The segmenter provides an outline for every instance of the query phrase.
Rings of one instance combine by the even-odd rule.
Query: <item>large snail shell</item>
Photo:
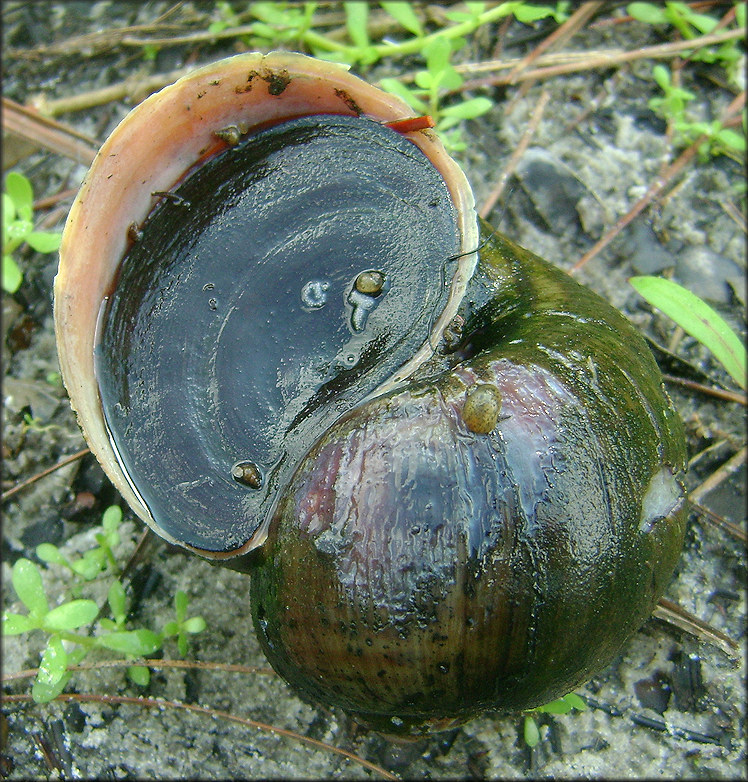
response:
[[[465,178],[430,131],[396,132],[408,108],[338,68],[296,55],[240,55],[199,71],[149,99],[128,116],[103,147],[70,214],[63,241],[55,311],[63,377],[91,448],[136,513],[167,539],[240,568],[252,566],[251,603],[257,633],[270,662],[299,692],[316,701],[340,706],[379,731],[411,735],[460,723],[484,709],[521,710],[563,695],[608,663],[650,612],[672,573],[684,538],[683,431],[645,342],[618,312],[564,273],[479,223]]]
[[[62,374],[87,441],[115,485],[142,520],[171,541],[215,557],[250,550],[264,541],[266,515],[276,490],[323,427],[345,408],[335,385],[361,398],[396,373],[405,376],[429,355],[461,299],[476,258],[477,237],[472,196],[464,176],[430,130],[402,135],[379,124],[410,117],[408,106],[337,67],[297,54],[242,55],[199,70],[146,100],[121,123],[101,149],[71,209],[63,239],[55,288],[56,329]],[[357,274],[382,268],[389,289],[371,315],[352,289]],[[253,493],[237,483],[231,469],[247,462],[258,467],[262,488]],[[256,131],[247,144],[224,141],[230,133],[242,135]],[[171,199],[157,195],[172,190],[193,169],[195,173]],[[343,309],[360,327],[352,333],[340,316]],[[293,118],[302,126],[285,131],[276,124]],[[314,296],[323,293],[329,303],[315,312]],[[205,174],[205,160],[220,171]],[[281,443],[289,427],[292,444]],[[325,119],[328,131],[314,130]],[[250,194],[240,201],[237,188]],[[216,193],[221,176],[227,184]]]

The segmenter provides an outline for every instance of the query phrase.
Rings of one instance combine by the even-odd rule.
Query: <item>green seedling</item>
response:
[[[256,20],[248,24],[252,32],[242,40],[255,49],[270,50],[278,47],[305,49],[319,58],[337,62],[363,70],[384,58],[394,59],[419,54],[426,62],[426,68],[418,73],[415,88],[408,88],[395,78],[381,81],[383,88],[400,96],[417,112],[431,115],[449,148],[455,150],[465,148],[458,125],[462,120],[475,118],[488,111],[493,104],[488,98],[478,97],[443,106],[443,98],[463,85],[462,79],[449,62],[449,57],[465,43],[464,37],[481,27],[510,15],[526,25],[550,16],[560,23],[567,18],[570,2],[558,2],[554,6],[515,1],[501,3],[491,7],[485,2],[467,2],[462,10],[450,10],[445,13],[448,25],[428,34],[410,2],[379,2],[379,7],[399,26],[395,36],[378,42],[372,41],[369,31],[371,8],[367,2],[343,2],[348,41],[343,41],[314,29],[314,16],[318,3],[262,2],[249,4],[246,13]],[[216,33],[239,25],[239,17],[228,2],[218,2],[209,31]]]
[[[35,231],[33,220],[33,192],[31,184],[27,178],[15,172],[10,172],[6,178],[3,199],[3,251],[2,284],[4,290],[9,293],[15,293],[21,285],[23,277],[14,253],[25,243],[38,252],[45,253],[55,252],[60,247],[61,233],[55,232]]]
[[[435,123],[437,132],[442,133],[447,147],[457,152],[467,146],[462,140],[459,129],[446,133],[463,120],[476,118],[492,109],[492,101],[484,97],[471,98],[443,108],[441,100],[445,93],[459,88],[463,84],[463,79],[450,63],[451,54],[464,44],[464,39],[433,38],[424,47],[423,54],[426,59],[426,69],[416,72],[415,83],[420,90],[412,90],[396,79],[384,78],[380,83],[383,88],[402,98],[418,113],[431,115]]]
[[[3,612],[2,630],[7,636],[37,631],[47,634],[47,642],[41,657],[38,674],[32,687],[32,697],[37,702],[48,702],[61,693],[70,678],[70,667],[78,664],[94,649],[108,649],[123,655],[125,659],[134,659],[152,654],[163,647],[165,640],[175,637],[180,655],[184,656],[188,650],[188,636],[203,631],[206,625],[201,616],[187,617],[188,601],[185,592],[177,591],[174,600],[176,620],[168,621],[159,633],[147,628],[127,629],[127,597],[123,586],[117,578],[112,578],[108,591],[109,616],[96,621],[100,613],[98,605],[92,600],[80,597],[80,581],[70,587],[70,599],[51,609],[38,565],[25,558],[20,558],[12,569],[12,583],[18,597],[27,610],[26,614]],[[36,549],[41,561],[69,568],[80,580],[91,581],[107,569],[114,573],[119,570],[111,549],[120,541],[117,531],[122,515],[118,506],[111,506],[104,514],[102,532],[96,534],[97,547],[79,559],[68,561],[53,544],[43,544]],[[150,676],[147,666],[133,665],[128,668],[128,674],[133,683],[143,686],[148,684]]]
[[[707,35],[715,31],[719,22],[719,18],[697,12],[686,3],[682,2],[649,3],[643,2],[635,2],[627,5],[627,11],[633,18],[651,25],[672,25],[685,40],[691,40],[703,35]],[[720,64],[730,72],[742,58],[741,48],[737,40],[731,40],[717,46],[700,47],[685,55],[688,59]],[[736,22],[739,28],[744,28],[746,21],[746,9],[744,1],[734,3]]]
[[[65,567],[78,577],[78,581],[71,586],[80,593],[80,583],[87,581],[91,581],[109,567],[113,575],[118,575],[118,566],[112,551],[120,542],[118,528],[122,520],[122,512],[119,506],[113,505],[106,509],[102,517],[102,532],[96,533],[95,538],[98,546],[87,551],[79,558],[69,560],[63,556],[57,547],[50,543],[40,544],[35,551],[39,559],[47,563],[53,563]]]
[[[717,312],[705,302],[690,291],[667,279],[649,276],[631,277],[629,282],[644,299],[667,315],[693,337],[709,350],[741,388],[746,389],[746,348],[737,335]]]
[[[669,122],[673,127],[676,145],[688,146],[703,135],[708,138],[700,145],[699,152],[702,159],[721,154],[734,154],[745,155],[746,143],[745,135],[729,128],[725,128],[719,120],[705,121],[696,121],[688,118],[687,109],[689,102],[695,99],[695,94],[673,84],[669,70],[664,65],[656,65],[653,69],[653,77],[663,92],[663,96],[650,99],[649,104],[650,108]]]
[[[567,714],[573,710],[582,711],[586,710],[587,706],[583,699],[578,695],[574,693],[569,694],[532,710],[524,716],[523,731],[524,742],[531,748],[537,745],[541,739],[539,728],[536,721],[531,713],[545,713],[557,715]]]

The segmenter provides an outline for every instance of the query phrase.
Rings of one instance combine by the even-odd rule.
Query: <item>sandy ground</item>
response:
[[[691,514],[685,549],[667,596],[740,644],[733,654],[653,618],[628,641],[613,664],[578,691],[594,706],[584,713],[539,718],[544,739],[532,752],[522,741],[522,716],[485,715],[452,732],[405,746],[354,729],[343,715],[305,704],[273,675],[173,670],[156,671],[146,691],[127,681],[121,668],[74,675],[70,692],[150,696],[210,707],[282,727],[348,749],[406,778],[745,778],[744,735],[745,550],[729,533]],[[482,203],[525,129],[542,89],[550,90],[550,104],[522,163],[508,205],[497,207],[491,217],[513,239],[567,269],[644,192],[671,151],[664,125],[646,106],[654,92],[650,60],[626,67],[557,78],[519,90],[495,91],[493,111],[465,127],[468,149],[456,155]],[[373,774],[339,756],[258,729],[171,708],[60,702],[42,706],[7,704],[1,769],[11,778],[361,778]],[[741,203],[742,165],[721,156],[689,167],[676,187],[587,266],[580,278],[620,308],[655,341],[667,344],[673,323],[650,312],[625,281],[634,273],[670,271],[739,325],[744,317],[744,235],[725,209],[725,202]],[[136,48],[25,59],[7,53],[92,31],[150,22],[167,9],[166,3],[37,3],[4,5],[5,95],[22,103],[40,94],[54,99],[105,86],[132,75],[180,68],[191,54],[199,64],[236,52],[231,43],[164,50],[151,63]],[[52,255],[24,257],[25,283],[14,297],[3,295],[5,482],[9,486],[84,446],[62,388],[46,379],[57,367],[51,316],[51,285],[57,261]],[[160,544],[137,576],[136,622],[157,628],[170,618],[173,592],[182,588],[190,597],[190,610],[207,618],[209,628],[195,639],[188,659],[266,666],[248,618],[247,579]],[[43,541],[55,542],[68,554],[88,548],[102,509],[118,498],[90,459],[55,473],[5,504],[2,576],[7,586],[11,564]],[[696,487],[742,445],[745,425],[739,406],[670,387],[687,428],[691,458],[711,445],[689,472],[689,487]],[[55,154],[19,148],[17,140],[5,144],[6,162],[20,149],[17,168],[32,180],[37,198],[79,185],[86,167]],[[630,49],[661,42],[652,29],[624,24],[585,31],[570,42],[576,50],[612,47]],[[123,101],[62,116],[60,120],[102,141],[130,107]],[[734,523],[744,524],[744,469],[724,482],[702,502]],[[3,639],[3,670],[6,674],[37,665],[43,639],[34,634]],[[707,118],[717,117],[731,99],[702,69],[686,85],[697,95],[696,110]],[[726,378],[705,352],[686,337],[677,352],[719,382]],[[495,43],[496,28],[474,37],[460,56],[469,61],[486,57]],[[142,528],[139,521],[127,513],[118,554],[125,560]],[[44,574],[49,595],[62,595],[64,574],[52,568]],[[76,511],[72,498],[86,490],[97,496],[93,511]],[[549,199],[543,184],[550,175],[567,198]],[[6,692],[29,692],[27,680],[10,686]],[[11,589],[5,589],[5,605],[18,610]],[[22,423],[25,411],[38,420],[31,429]],[[504,53],[512,57],[527,51],[521,44]],[[382,66],[373,77],[392,74],[394,66]],[[178,656],[170,644],[164,657]]]

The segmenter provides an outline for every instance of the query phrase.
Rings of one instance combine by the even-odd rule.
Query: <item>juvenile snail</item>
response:
[[[605,666],[650,613],[673,571],[683,542],[685,447],[681,423],[663,389],[662,378],[642,339],[623,317],[595,294],[477,220],[469,184],[431,131],[407,122],[409,107],[335,66],[290,53],[240,55],[201,69],[146,100],[127,116],[102,147],[73,206],[64,233],[55,292],[56,329],[63,377],[87,441],[115,485],[138,515],[164,538],[250,575],[251,610],[257,634],[271,664],[303,697],[345,709],[362,723],[388,734],[415,735],[461,723],[485,709],[529,709],[568,692]]]

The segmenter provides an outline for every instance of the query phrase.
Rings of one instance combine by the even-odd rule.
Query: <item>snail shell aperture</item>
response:
[[[685,445],[680,422],[645,343],[624,317],[588,289],[477,220],[468,182],[431,130],[397,131],[409,107],[336,66],[289,53],[240,55],[201,69],[149,98],[128,115],[105,143],[81,188],[66,224],[55,291],[56,329],[63,377],[89,446],[133,510],[164,538],[249,573],[254,626],[270,663],[302,696],[342,707],[363,723],[388,734],[414,735],[460,723],[486,709],[523,710],[565,694],[605,666],[650,613],[672,573],[683,542]]]

